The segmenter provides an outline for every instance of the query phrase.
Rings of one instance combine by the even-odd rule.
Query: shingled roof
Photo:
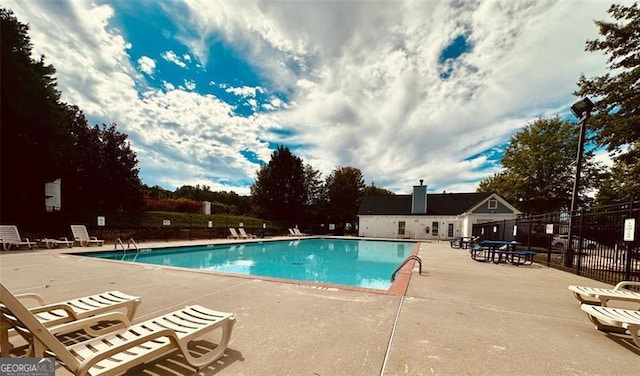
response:
[[[483,192],[481,193],[455,193],[427,194],[427,213],[415,214],[411,213],[412,203],[412,195],[374,196],[368,196],[364,197],[357,215],[458,215],[463,213],[492,195],[492,193]]]

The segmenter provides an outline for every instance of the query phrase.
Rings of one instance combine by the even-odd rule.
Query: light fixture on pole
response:
[[[593,102],[589,98],[585,97],[572,105],[571,108],[572,113],[581,121],[582,121],[583,116],[589,117],[592,110],[593,110],[594,106]]]
[[[573,263],[573,218],[578,205],[578,199],[580,183],[582,165],[584,142],[586,130],[586,124],[587,120],[591,115],[594,105],[592,101],[589,98],[585,97],[584,98],[574,103],[571,107],[572,113],[578,118],[579,122],[580,130],[578,148],[576,162],[575,179],[572,194],[572,198],[570,210],[569,236],[568,239],[567,256],[565,260],[565,266],[571,267]]]

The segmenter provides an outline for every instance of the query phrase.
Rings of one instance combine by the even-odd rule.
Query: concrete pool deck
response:
[[[422,275],[414,268],[406,294],[402,296],[330,288],[163,268],[158,266],[116,263],[104,260],[65,255],[68,251],[109,250],[111,246],[83,248],[0,252],[0,279],[15,293],[36,292],[53,302],[109,290],[119,290],[142,297],[136,322],[192,304],[199,304],[216,310],[233,312],[237,319],[231,342],[223,358],[202,371],[202,375],[531,375],[637,375],[640,368],[640,349],[634,347],[628,335],[605,334],[596,330],[581,310],[567,285],[611,286],[541,265],[523,266],[474,262],[466,250],[450,248],[448,242],[421,243]],[[194,372],[175,354],[130,371],[129,375],[190,375]],[[208,243],[213,241],[169,242],[169,246]],[[143,248],[168,245],[162,242],[141,244]],[[57,374],[69,374],[61,368]]]

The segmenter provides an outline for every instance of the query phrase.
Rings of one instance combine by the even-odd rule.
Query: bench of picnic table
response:
[[[491,258],[491,251],[488,247],[484,247],[477,246],[469,248],[469,251],[472,259],[476,261],[480,261],[485,262],[489,261]]]

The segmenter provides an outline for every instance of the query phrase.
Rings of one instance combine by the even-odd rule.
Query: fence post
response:
[[[528,248],[532,247],[531,246],[531,242],[532,226],[532,220],[531,216],[529,216],[528,233]]]
[[[578,223],[579,227],[577,241],[578,257],[576,267],[576,275],[581,275],[581,269],[583,257],[584,250],[583,243],[584,243],[583,238],[584,213],[581,207],[578,210],[580,214],[579,221]],[[573,244],[573,238],[568,238],[569,244]]]
[[[574,255],[573,244],[572,240],[574,232],[573,228],[574,226],[574,219],[576,211],[572,207],[569,212],[569,223],[568,240],[566,249],[564,253],[564,258],[563,262],[565,267],[573,268],[573,261]]]
[[[628,242],[626,248],[626,255],[625,276],[625,280],[631,280],[631,261],[633,254],[632,242]],[[633,218],[633,200],[631,200],[629,204],[629,211],[628,218]]]

